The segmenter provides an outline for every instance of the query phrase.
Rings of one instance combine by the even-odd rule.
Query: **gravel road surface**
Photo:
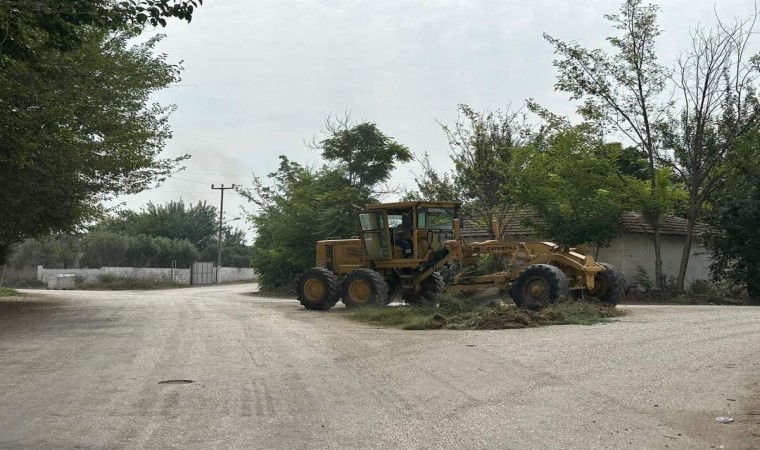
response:
[[[248,296],[255,284],[139,292],[31,291],[34,297],[0,299],[0,448],[313,449],[327,448],[512,449],[760,449],[760,308],[717,306],[630,306],[630,315],[611,323],[589,326],[559,326],[522,330],[486,331],[406,331],[374,328],[346,320],[343,307],[326,313],[303,310],[296,301]],[[722,425],[715,417],[731,416],[735,422]]]

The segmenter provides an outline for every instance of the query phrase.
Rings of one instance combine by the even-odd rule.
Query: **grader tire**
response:
[[[516,305],[520,308],[532,310],[539,310],[544,307],[567,299],[570,295],[569,283],[565,274],[557,267],[545,264],[534,264],[523,270],[512,284],[512,298]]]
[[[434,272],[427,278],[420,283],[421,290],[419,292],[411,291],[404,292],[401,298],[410,304],[418,303],[422,300],[430,301],[434,299],[436,294],[443,292],[445,285],[443,277],[439,272]]]
[[[327,269],[319,267],[307,269],[299,280],[297,293],[299,302],[307,309],[314,310],[328,310],[334,306],[338,299],[338,284],[336,275]]]
[[[625,293],[625,280],[620,270],[612,265],[604,263],[599,263],[606,268],[604,271],[597,273],[594,279],[595,288],[587,293],[598,300],[603,304],[610,306],[614,306],[624,299]]]
[[[361,268],[350,272],[342,282],[341,293],[342,300],[347,308],[352,308],[370,306],[386,306],[389,296],[389,288],[388,284],[381,274],[373,270],[365,268]]]

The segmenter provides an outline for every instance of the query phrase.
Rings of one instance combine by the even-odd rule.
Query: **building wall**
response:
[[[609,247],[599,249],[598,260],[612,264],[620,268],[629,283],[637,276],[637,270],[639,266],[643,267],[650,280],[654,282],[654,263],[655,259],[653,242],[648,235],[636,233],[627,233],[612,242]],[[673,279],[677,278],[683,249],[684,237],[677,235],[662,235],[661,253],[663,274]],[[685,281],[687,286],[697,280],[705,280],[709,278],[709,267],[711,260],[707,251],[698,241],[694,241],[688,266]]]

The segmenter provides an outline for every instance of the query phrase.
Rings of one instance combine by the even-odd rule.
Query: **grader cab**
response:
[[[454,228],[459,206],[457,202],[400,202],[395,203],[368,205],[359,214],[359,237],[351,239],[330,239],[317,242],[316,267],[307,270],[300,279],[298,287],[298,299],[305,307],[311,309],[330,309],[340,298],[348,307],[368,305],[385,305],[397,294],[407,301],[414,301],[423,297],[432,298],[435,294],[443,291],[444,285],[442,277],[437,271],[449,261],[450,251],[447,247],[447,242],[454,242]]]
[[[493,240],[466,244],[461,237],[457,202],[400,202],[395,203],[367,205],[359,214],[359,237],[350,239],[330,239],[317,242],[316,267],[306,270],[298,282],[298,300],[307,309],[328,310],[340,299],[349,307],[386,305],[397,295],[410,304],[443,292],[477,291],[493,287],[509,294],[517,306],[534,310],[569,297],[574,293],[576,297],[592,296],[607,304],[614,305],[624,296],[624,281],[621,273],[614,267],[601,263],[573,248],[564,248],[550,242],[514,243]],[[484,275],[471,275],[471,268],[487,257],[503,261],[503,268]],[[438,270],[446,266],[460,269],[447,286]],[[493,234],[501,236],[496,227]]]

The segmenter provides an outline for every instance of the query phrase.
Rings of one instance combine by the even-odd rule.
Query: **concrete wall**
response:
[[[190,269],[152,268],[117,267],[105,267],[98,269],[48,269],[38,266],[37,271],[37,279],[46,283],[60,274],[72,274],[79,277],[85,283],[97,283],[103,275],[121,278],[130,278],[166,282],[181,285],[190,285]],[[250,268],[235,268],[221,267],[220,282],[256,281],[254,270]]]
[[[225,267],[221,267],[221,270],[219,274],[219,281],[222,283],[242,281],[256,281],[257,279],[254,272],[254,269],[250,268],[241,268]]]
[[[653,241],[647,235],[641,234],[627,233],[612,242],[609,247],[599,249],[598,258],[599,262],[606,262],[619,267],[628,281],[632,282],[636,276],[638,266],[643,267],[651,281],[654,281],[655,270],[654,265],[655,258]],[[662,235],[662,242],[661,246],[663,274],[673,279],[677,278],[683,247],[684,237],[676,235]],[[690,258],[685,279],[687,286],[697,280],[705,280],[709,278],[709,267],[711,260],[707,251],[699,242],[695,241],[692,246]]]
[[[2,272],[4,271],[5,280],[32,280],[36,279],[37,270],[36,267],[25,267],[18,269],[11,267],[7,266],[4,268],[0,265],[0,276],[2,276]]]

